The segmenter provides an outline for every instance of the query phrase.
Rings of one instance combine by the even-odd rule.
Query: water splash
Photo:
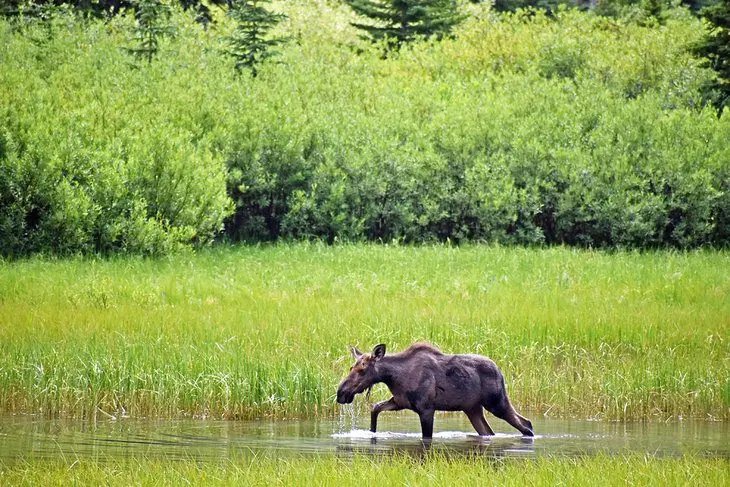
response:
[[[352,431],[356,429],[357,415],[353,404],[344,404],[339,409],[338,434],[343,434],[348,431]]]

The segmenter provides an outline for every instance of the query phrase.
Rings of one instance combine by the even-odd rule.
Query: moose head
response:
[[[352,403],[356,394],[361,393],[367,389],[371,388],[375,383],[380,382],[379,375],[377,369],[377,363],[382,359],[387,349],[383,343],[375,346],[371,353],[364,353],[360,351],[355,347],[351,347],[351,351],[356,362],[350,369],[349,375],[343,380],[338,389],[337,394],[337,402],[341,404],[347,404]]]

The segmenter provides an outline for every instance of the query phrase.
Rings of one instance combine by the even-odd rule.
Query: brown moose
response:
[[[534,436],[531,422],[516,412],[506,393],[503,374],[492,360],[483,356],[471,354],[447,355],[428,343],[416,343],[403,352],[386,355],[386,347],[382,344],[375,346],[371,354],[363,353],[353,346],[351,350],[356,362],[351,368],[349,374],[343,381],[337,390],[337,403],[350,404],[356,395],[381,382],[386,384],[394,397],[374,405],[371,414],[371,431],[376,432],[378,415],[384,411],[411,410],[419,414],[423,438],[432,439],[434,414],[436,410],[465,412],[471,423],[480,436],[495,435],[483,415],[483,408],[507,422],[526,436]]]

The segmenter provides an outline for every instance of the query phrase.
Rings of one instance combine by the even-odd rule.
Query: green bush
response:
[[[0,203],[0,254],[17,255],[39,252],[55,253],[127,251],[143,253],[164,253],[185,244],[209,242],[221,229],[230,206],[225,190],[225,169],[220,156],[215,154],[204,139],[196,140],[194,123],[179,123],[186,114],[179,108],[171,118],[161,98],[177,74],[165,68],[132,69],[126,60],[122,25],[84,24],[71,17],[63,19],[54,36],[38,43],[40,25],[24,26],[15,34],[6,22],[1,33],[5,47],[0,88]],[[55,62],[49,62],[49,56],[59,54]]]
[[[552,19],[537,11],[497,15],[484,6],[470,6],[471,16],[451,39],[411,43],[384,59],[381,48],[360,40],[347,7],[313,3],[286,6],[287,19],[273,35],[291,33],[295,41],[282,48],[280,62],[263,64],[256,77],[234,75],[233,61],[224,54],[232,23],[226,17],[205,30],[188,15],[175,10],[171,19],[177,37],[161,39],[156,62],[135,67],[124,49],[131,17],[122,15],[107,23],[60,16],[47,25],[2,20],[0,27],[0,251],[5,255],[123,251],[160,253],[221,238],[237,241],[300,239],[430,242],[496,241],[501,243],[636,247],[726,245],[730,240],[729,150],[730,118],[702,104],[701,88],[712,75],[687,50],[703,33],[701,23],[682,10],[666,10],[661,26],[605,18],[575,11],[558,10]]]

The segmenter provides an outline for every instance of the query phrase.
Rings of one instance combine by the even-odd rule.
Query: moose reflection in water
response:
[[[496,437],[465,435],[452,432],[438,433],[434,435],[442,441],[437,442],[425,441],[414,442],[412,434],[375,434],[371,437],[366,437],[360,431],[333,435],[338,441],[336,447],[337,454],[346,456],[363,455],[383,456],[404,455],[414,458],[428,458],[429,454],[436,453],[441,456],[458,458],[471,457],[496,460],[508,457],[531,457],[537,454],[533,437],[500,435]]]
[[[434,411],[464,411],[479,436],[495,435],[484,416],[483,409],[504,420],[526,436],[534,436],[532,422],[517,413],[507,397],[503,374],[493,361],[483,356],[471,354],[447,355],[429,343],[416,343],[403,352],[386,355],[386,347],[382,344],[375,346],[372,353],[363,353],[354,347],[350,348],[356,361],[349,373],[337,390],[337,403],[350,404],[356,395],[381,382],[386,384],[394,397],[374,405],[371,414],[371,431],[376,432],[378,415],[384,411],[412,410],[419,415],[423,438],[430,439],[433,435]]]

